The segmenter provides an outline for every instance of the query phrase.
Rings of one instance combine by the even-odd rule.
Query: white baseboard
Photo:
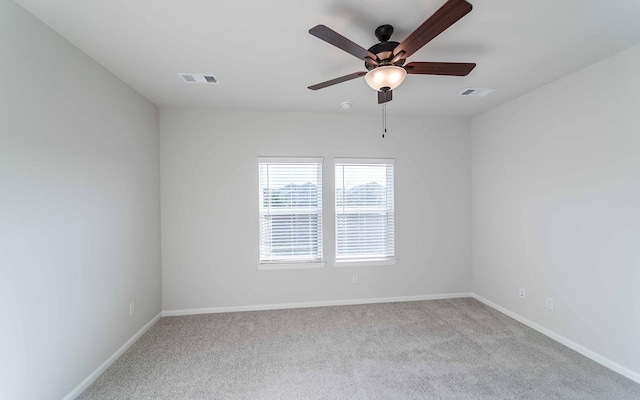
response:
[[[575,342],[522,316],[474,293],[472,297],[481,302],[539,332],[575,351],[608,368],[640,384],[640,374],[633,371]]]
[[[152,326],[161,318],[162,313],[158,313],[153,319],[146,324],[125,343],[112,355],[77,386],[68,395],[63,398],[63,400],[72,400],[79,396],[84,391],[115,361],[130,347]]]
[[[336,300],[311,302],[291,303],[241,306],[217,307],[189,309],[167,310],[162,311],[162,316],[179,316],[201,314],[252,311],[303,308],[366,304],[404,302],[415,301],[448,299],[472,297],[472,293],[452,293],[450,294],[441,294],[393,297],[358,299]]]

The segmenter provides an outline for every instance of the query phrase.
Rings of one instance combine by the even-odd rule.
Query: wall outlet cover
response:
[[[551,310],[555,309],[554,308],[554,302],[553,298],[547,297],[546,300],[546,307]]]

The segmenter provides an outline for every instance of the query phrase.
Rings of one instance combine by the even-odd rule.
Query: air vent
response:
[[[484,97],[496,91],[493,89],[470,88],[465,89],[465,90],[458,94],[458,96],[475,97]]]
[[[219,83],[218,79],[214,75],[210,74],[186,73],[179,73],[178,75],[187,83],[215,84]]]

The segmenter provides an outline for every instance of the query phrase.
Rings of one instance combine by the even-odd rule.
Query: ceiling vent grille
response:
[[[217,78],[212,74],[208,74],[186,73],[179,73],[178,75],[182,78],[184,82],[189,83],[213,84],[218,84],[219,82]]]
[[[465,89],[465,90],[458,94],[458,96],[473,97],[484,97],[496,91],[493,89],[470,88]]]

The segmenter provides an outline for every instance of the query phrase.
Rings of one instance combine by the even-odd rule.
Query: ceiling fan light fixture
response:
[[[377,67],[371,70],[365,75],[365,79],[368,85],[374,90],[379,91],[383,88],[389,88],[386,90],[392,90],[399,86],[403,81],[407,73],[405,69],[401,67],[392,65],[386,65]]]

